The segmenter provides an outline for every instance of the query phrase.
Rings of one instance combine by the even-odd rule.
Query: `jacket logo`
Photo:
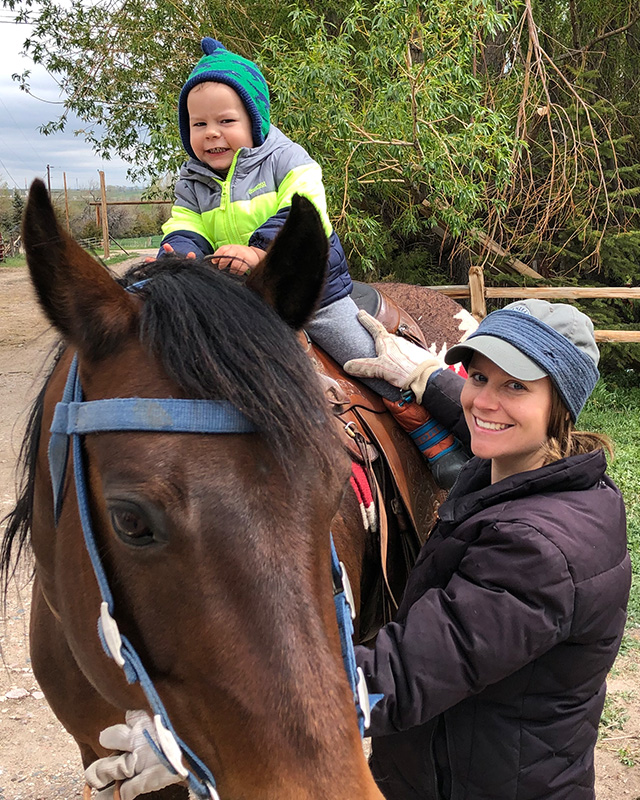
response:
[[[266,188],[266,183],[267,182],[263,181],[262,182],[253,187],[248,190],[248,194],[250,195],[263,188]]]

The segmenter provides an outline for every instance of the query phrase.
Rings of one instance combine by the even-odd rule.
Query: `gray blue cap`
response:
[[[449,349],[445,357],[447,364],[461,362],[467,367],[475,351],[481,353],[514,378],[525,381],[536,380],[548,376],[553,382],[575,422],[599,378],[599,351],[595,340],[593,324],[589,317],[569,304],[553,303],[543,300],[532,299],[517,301],[488,315],[464,342]]]

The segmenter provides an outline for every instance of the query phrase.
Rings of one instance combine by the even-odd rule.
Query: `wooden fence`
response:
[[[527,288],[523,287],[486,287],[484,281],[484,269],[479,266],[472,266],[469,271],[469,283],[465,285],[431,286],[430,288],[441,292],[454,299],[470,299],[471,312],[476,319],[481,320],[487,315],[486,298],[524,299],[535,298],[551,300],[570,300],[600,298],[620,298],[640,301],[640,287],[543,287],[539,286]],[[602,342],[617,342],[640,343],[640,331],[608,330],[595,330],[595,340]]]

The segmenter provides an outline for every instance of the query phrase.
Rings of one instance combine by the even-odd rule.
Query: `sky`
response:
[[[62,189],[64,173],[69,189],[99,186],[99,170],[104,170],[106,183],[113,185],[132,185],[126,175],[127,165],[119,159],[103,161],[82,138],[74,135],[73,131],[83,127],[83,123],[76,118],[71,118],[65,131],[44,136],[39,133],[38,128],[58,116],[62,109],[59,87],[43,68],[35,65],[30,59],[21,54],[22,44],[29,34],[31,26],[14,24],[11,20],[16,16],[0,5],[0,185],[5,184],[11,189],[16,188],[24,189],[35,178],[40,176],[46,183],[48,165],[52,191]],[[26,69],[32,69],[31,88],[34,97],[19,89],[19,85],[10,78],[13,73],[21,73]]]

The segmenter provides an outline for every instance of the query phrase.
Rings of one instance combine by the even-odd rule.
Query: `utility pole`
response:
[[[48,164],[46,168],[47,172],[47,177],[48,191],[50,198],[51,196],[51,181],[50,174],[51,166],[49,165]]]
[[[65,206],[66,222],[67,230],[69,233],[71,232],[70,225],[69,206],[67,184],[66,177],[66,172],[63,172],[64,193],[65,201]]]

